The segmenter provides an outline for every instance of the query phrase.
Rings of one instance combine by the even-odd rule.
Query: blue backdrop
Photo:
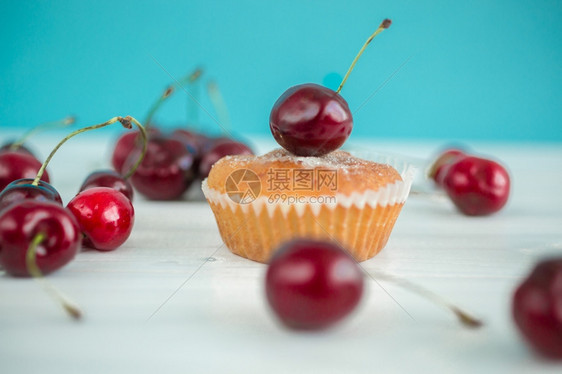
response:
[[[269,135],[268,118],[271,107],[279,95],[291,85],[313,82],[336,86],[362,44],[384,17],[392,18],[394,24],[369,46],[342,92],[354,112],[355,126],[351,137],[468,139],[562,141],[562,2],[554,0],[396,1],[328,1],[324,0],[244,1],[10,1],[2,0],[0,7],[0,43],[2,51],[0,62],[0,126],[28,126],[74,113],[83,125],[104,121],[112,116],[129,114],[141,118],[171,79],[168,73],[177,78],[199,65],[205,68],[203,83],[212,78],[218,82],[229,109],[232,125],[238,133]],[[158,114],[160,121],[173,125],[185,122],[188,97],[179,91]],[[204,127],[218,131],[214,122],[201,112],[199,118]],[[202,87],[202,105],[215,115]]]

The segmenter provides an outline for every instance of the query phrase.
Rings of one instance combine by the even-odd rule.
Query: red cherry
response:
[[[80,192],[68,203],[67,207],[76,218],[79,224],[81,230],[84,235],[84,245],[90,247],[103,251],[107,251],[114,250],[126,241],[132,230],[134,222],[134,209],[130,200],[123,194],[113,189],[106,187],[93,187]]]
[[[337,149],[344,143],[351,133],[353,125],[352,116],[347,103],[338,93],[320,85],[312,84],[303,84],[288,89],[275,103],[270,115],[270,129],[275,139],[282,147],[298,156],[321,156]]]
[[[210,148],[203,156],[199,165],[199,175],[201,179],[207,178],[212,167],[217,161],[223,157],[230,155],[253,155],[252,150],[244,144],[230,139],[226,140],[217,141],[215,145]]]
[[[473,216],[486,215],[499,211],[506,203],[509,197],[510,185],[510,178],[505,168],[498,163],[487,159],[471,156],[467,156],[450,165],[443,180],[443,186],[446,192],[453,202],[462,213]]]
[[[133,201],[133,194],[134,194],[132,185],[120,174],[113,170],[100,170],[91,173],[87,177],[81,186],[79,191],[83,191],[90,188],[97,187],[108,187],[113,189],[124,194],[129,200]]]
[[[462,157],[466,155],[461,149],[448,149],[441,153],[438,157],[433,163],[428,173],[428,176],[433,179],[437,186],[442,187],[444,177],[448,168]]]
[[[5,189],[0,192],[0,210],[1,210],[9,205],[26,200],[31,199],[41,201],[52,201],[62,205],[62,200],[57,190],[51,185],[46,182],[40,180],[37,186],[32,184],[34,179],[29,178],[23,179],[16,180],[7,185]]]
[[[295,240],[281,246],[271,259],[266,276],[266,293],[268,302],[281,321],[290,328],[312,330],[325,328],[339,321],[352,312],[360,300],[363,290],[363,275],[357,264],[349,255],[333,244],[324,242],[309,240]]]
[[[548,357],[556,359],[562,359],[562,258],[556,258],[540,262],[526,279],[517,288],[513,297],[512,306],[512,312],[515,323],[529,344],[538,352]]]
[[[16,151],[0,152],[0,190],[2,190],[10,183],[15,180],[27,178],[34,178],[41,167],[41,163],[32,155]],[[46,182],[49,182],[49,177],[46,171],[45,172],[40,179]]]
[[[12,205],[1,211],[0,216],[0,264],[9,274],[17,276],[30,276],[26,263],[26,254],[32,240],[40,233],[44,233],[46,238],[38,247],[36,251],[36,263],[42,273],[47,274],[60,268],[72,260],[79,249],[81,236],[77,222],[68,210],[56,203],[33,200],[29,200]]]
[[[146,154],[142,162],[130,179],[132,184],[136,190],[148,199],[157,200],[172,200],[179,199],[192,183],[195,177],[193,170],[194,157],[180,141],[174,139],[162,137],[155,137],[149,140]],[[124,165],[123,170],[128,170],[133,163],[138,159],[138,154],[134,151]]]

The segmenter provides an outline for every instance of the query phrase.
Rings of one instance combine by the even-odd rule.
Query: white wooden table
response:
[[[543,361],[530,352],[516,332],[510,315],[511,297],[515,287],[537,259],[550,254],[562,255],[562,144],[483,144],[469,143],[475,150],[500,158],[510,169],[513,185],[511,200],[501,213],[488,217],[466,217],[457,213],[446,199],[410,196],[387,246],[378,256],[361,264],[369,272],[384,271],[422,285],[466,308],[486,322],[481,330],[465,330],[448,312],[392,284],[368,279],[363,301],[357,311],[343,323],[330,330],[316,333],[299,333],[280,327],[265,303],[263,282],[266,266],[232,255],[222,244],[211,210],[204,201],[150,202],[135,198],[136,220],[133,234],[125,245],[109,254],[89,250],[79,254],[74,262],[48,277],[50,281],[80,304],[86,317],[79,323],[69,320],[33,280],[0,276],[0,373],[289,373],[503,373],[562,372],[562,365]],[[49,167],[53,181],[67,203],[89,172],[107,164],[109,143],[98,135],[83,135],[64,146]],[[376,142],[359,145],[381,152],[389,152],[423,158],[432,155],[442,143]],[[46,136],[38,149],[44,157],[56,141]],[[259,149],[267,150],[274,144],[261,140]]]

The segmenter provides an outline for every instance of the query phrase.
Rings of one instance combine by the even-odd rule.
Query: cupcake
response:
[[[207,179],[203,181],[203,191],[215,216],[221,236],[229,250],[243,257],[260,262],[267,262],[275,249],[283,242],[296,238],[309,238],[334,241],[347,250],[359,262],[373,257],[383,249],[408,195],[413,177],[413,169],[406,164],[397,162],[381,163],[355,157],[347,152],[337,150],[319,157],[308,157],[296,156],[286,150],[278,149],[261,156],[245,155],[227,156],[215,163]]]

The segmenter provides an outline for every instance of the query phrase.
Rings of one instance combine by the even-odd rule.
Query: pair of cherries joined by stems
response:
[[[161,106],[175,91],[174,85],[169,85],[150,109],[145,122],[148,127],[149,138],[146,153],[142,162],[131,177],[131,183],[140,194],[151,200],[179,200],[197,178],[203,179],[207,177],[212,166],[218,159],[228,155],[253,154],[252,150],[244,143],[225,137],[212,138],[188,129],[177,128],[168,135],[164,134],[157,128],[151,125],[153,116]],[[117,172],[130,169],[132,163],[137,161],[140,150],[140,141],[137,133],[126,133],[121,136],[115,144],[112,156],[112,165]],[[209,84],[209,93],[213,102],[219,111],[227,111],[223,108],[222,101],[215,99],[219,93],[216,85]],[[200,68],[196,70],[177,83],[193,84],[203,73]]]

